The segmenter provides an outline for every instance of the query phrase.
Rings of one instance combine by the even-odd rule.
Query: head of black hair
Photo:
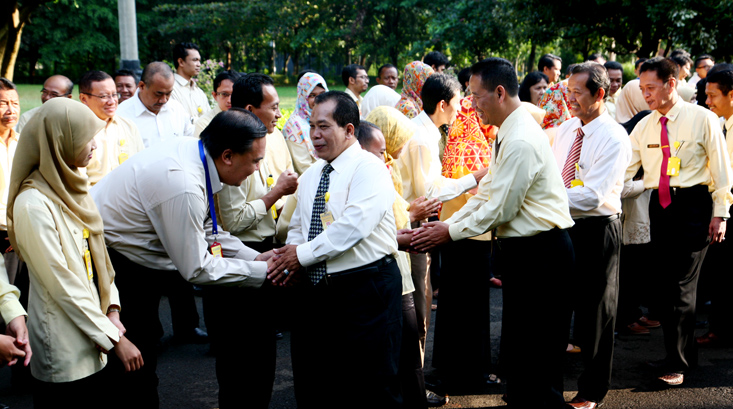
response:
[[[221,84],[224,80],[230,80],[234,84],[242,75],[236,71],[232,70],[227,70],[220,73],[216,76],[214,80],[213,87],[214,92],[216,92]]]
[[[359,108],[351,97],[343,91],[328,91],[317,96],[315,100],[315,105],[326,103],[330,101],[335,101],[335,108],[332,113],[332,117],[339,127],[344,128],[349,124],[353,124],[355,135],[358,139],[359,135],[360,123]]]
[[[127,69],[120,69],[116,71],[112,77],[116,80],[117,77],[124,76],[131,76],[136,84],[138,81],[137,75],[131,70]]]
[[[359,127],[359,133],[357,139],[361,146],[364,147],[368,146],[376,139],[376,135],[375,131],[381,131],[379,127],[375,124],[365,120],[361,120]]]
[[[593,53],[588,55],[585,61],[594,61],[600,58],[605,60],[605,57],[600,53]]]
[[[458,74],[458,80],[461,86],[463,92],[465,92],[468,86],[468,82],[470,81],[471,73],[470,67],[466,67],[466,68],[460,70]]]
[[[572,74],[574,75],[583,73],[587,73],[588,75],[585,86],[590,91],[591,95],[595,96],[600,88],[604,90],[604,96],[609,96],[610,80],[606,68],[602,65],[598,63],[590,61],[575,65]]]
[[[6,91],[11,90],[16,90],[17,92],[17,88],[15,84],[11,81],[6,78],[2,77],[0,77],[0,90]]]
[[[242,154],[251,150],[254,140],[265,137],[267,133],[267,128],[256,115],[247,110],[240,108],[233,107],[220,113],[215,116],[210,123],[200,134],[200,138],[209,154],[213,158],[218,158],[225,150],[230,149],[235,153]]]
[[[531,102],[531,98],[530,89],[535,85],[541,81],[544,80],[549,86],[550,82],[548,77],[543,73],[539,71],[534,71],[526,75],[521,84],[519,88],[518,95],[520,100],[524,102]]]
[[[259,108],[264,98],[263,91],[263,87],[267,85],[274,86],[274,81],[270,76],[259,73],[250,73],[242,76],[234,83],[231,101],[232,107],[244,108],[249,105]]]
[[[471,68],[472,75],[480,76],[481,80],[481,86],[487,91],[492,92],[496,90],[498,86],[502,86],[509,97],[513,97],[517,96],[519,86],[515,70],[513,66],[508,60],[501,58],[491,57],[473,65]]]
[[[423,59],[423,63],[431,67],[448,66],[450,61],[447,56],[442,53],[438,51],[432,51],[425,55]]]
[[[177,69],[179,65],[178,60],[179,58],[185,60],[188,54],[188,50],[192,50],[193,49],[200,52],[199,48],[196,44],[189,42],[182,42],[175,45],[173,51],[173,60],[175,68]]]
[[[170,67],[170,66],[163,62],[151,62],[144,68],[141,77],[141,81],[145,84],[149,86],[151,84],[153,77],[157,74],[161,75],[163,78],[168,79],[173,76],[173,72]]]
[[[684,56],[691,58],[691,54],[685,50],[683,49],[676,49],[672,51],[669,57]]]
[[[659,79],[663,82],[667,82],[671,78],[677,79],[679,74],[679,67],[677,63],[665,57],[658,56],[644,62],[640,69],[640,74],[649,71],[654,71]]]
[[[637,125],[639,121],[648,115],[653,111],[650,110],[645,110],[639,112],[626,122],[621,124],[629,135],[631,133],[636,125]]]
[[[382,70],[386,69],[393,68],[399,72],[399,70],[397,70],[397,67],[393,65],[388,63],[389,64],[385,64],[380,67],[379,68],[377,72],[377,77],[381,77],[382,71]]]
[[[679,54],[678,55],[670,56],[669,59],[676,63],[678,66],[682,67],[687,64],[693,65],[692,64],[692,60],[689,55]]]
[[[112,77],[104,71],[95,70],[93,71],[89,71],[83,74],[79,81],[79,92],[83,93],[88,94],[92,92],[92,82],[98,82],[103,81],[107,79],[112,79]]]
[[[604,65],[607,71],[610,70],[619,70],[623,72],[623,67],[619,62],[615,61],[607,61]]]
[[[455,77],[447,74],[436,73],[427,78],[423,86],[421,93],[421,97],[424,111],[429,115],[435,114],[438,104],[442,101],[449,103],[455,96],[460,96],[461,88],[460,84]]]
[[[635,65],[635,70],[639,68],[644,62],[648,61],[648,58],[640,58],[636,60]]]
[[[562,62],[562,59],[558,56],[551,54],[546,54],[541,57],[540,58],[538,62],[538,69],[541,73],[546,67],[549,68],[554,68],[555,64],[555,61],[559,61]]]
[[[700,79],[695,86],[697,91],[695,96],[697,104],[698,105],[707,109],[710,109],[706,103],[707,98],[706,91],[707,78]]]
[[[316,71],[309,69],[305,69],[301,71],[300,72],[297,76],[296,81],[296,85],[304,75],[308,73],[316,73]]]
[[[697,69],[700,62],[706,59],[710,59],[714,64],[715,62],[715,60],[711,55],[707,54],[702,54],[695,59],[694,63],[695,67],[693,68]]]
[[[575,63],[567,66],[566,71],[566,76],[568,77],[572,74],[572,70],[574,69],[577,64]]]
[[[342,80],[344,85],[348,87],[349,83],[349,78],[356,78],[358,74],[358,70],[362,70],[367,71],[363,66],[356,64],[349,64],[351,65],[344,66],[342,70]]]
[[[706,83],[713,83],[717,85],[717,86],[724,95],[728,95],[733,89],[733,70],[727,69],[729,70],[718,70],[712,73],[708,73],[706,79]]]

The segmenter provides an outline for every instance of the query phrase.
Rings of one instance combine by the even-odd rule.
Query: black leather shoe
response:
[[[199,328],[194,328],[191,332],[184,335],[174,335],[175,342],[182,344],[204,344],[209,342],[209,337],[207,332]]]
[[[429,390],[426,390],[427,400],[429,408],[430,407],[439,407],[444,405],[448,403],[450,399],[446,396],[441,396]]]

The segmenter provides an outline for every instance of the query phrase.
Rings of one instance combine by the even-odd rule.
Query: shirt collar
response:
[[[423,110],[415,119],[420,122],[429,132],[432,137],[440,139],[441,136],[439,128],[435,125],[426,112]]]
[[[187,80],[183,77],[177,73],[174,73],[174,77],[176,82],[180,85],[185,87],[187,86],[192,88],[195,87],[195,82],[193,79]]]
[[[658,110],[655,110],[656,118],[656,122],[659,122],[659,119],[663,116],[667,117],[669,121],[674,122],[679,115],[682,109],[684,102],[682,98],[678,96],[678,100],[669,111],[666,115],[662,115]]]
[[[579,127],[583,129],[583,132],[586,138],[591,137],[594,132],[603,125],[608,123],[609,120],[613,120],[605,109],[604,112],[596,118],[589,123],[583,126]],[[578,122],[581,126],[582,123],[578,118]]]
[[[517,123],[521,120],[525,113],[529,116],[529,114],[524,107],[520,105],[517,109],[516,109],[509,115],[506,118],[502,124],[499,128],[496,139],[497,143],[503,142],[504,136],[509,133],[516,123]],[[535,119],[530,117],[532,122],[536,123]]]
[[[359,143],[355,142],[332,161],[330,163],[331,165],[337,173],[341,173],[353,160],[359,153],[362,149]]]
[[[208,166],[209,173],[209,177],[211,182],[212,191],[212,195],[216,194],[222,190],[223,186],[220,180],[216,166],[214,161],[205,147],[204,146],[204,151]],[[197,147],[196,152],[200,159],[200,156],[198,150],[198,141],[196,141]]]
[[[733,129],[733,116],[732,116],[726,120],[724,124],[724,127],[728,130],[726,133],[732,129]],[[731,136],[732,138],[733,136],[733,135]],[[726,137],[727,139],[727,134]]]
[[[146,112],[151,115],[158,116],[148,109],[142,102],[139,96],[140,89],[138,88],[132,98],[134,101],[134,115],[137,117],[141,115]],[[168,105],[167,103],[161,107],[159,113],[164,112],[168,110]]]

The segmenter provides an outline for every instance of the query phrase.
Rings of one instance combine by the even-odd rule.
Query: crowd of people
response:
[[[695,75],[687,82],[693,60],[684,50],[636,62],[636,78],[623,86],[623,65],[597,54],[568,67],[562,79],[562,59],[549,53],[520,82],[510,61],[490,57],[452,75],[444,72],[451,61],[435,51],[401,71],[391,63],[381,66],[371,89],[366,68],[352,63],[342,69],[343,92],[330,90],[325,78],[309,69],[298,75],[296,107],[281,131],[276,126],[282,116],[276,83],[267,74],[224,71],[216,75],[210,100],[196,83],[202,54],[194,43],[180,43],[173,49],[174,70],[164,62],[147,63],[139,79],[133,71],[88,71],[78,80],[79,102],[72,100],[73,81],[57,74],[44,81],[41,106],[22,114],[16,85],[0,77],[0,189],[0,234],[4,240],[0,285],[0,312],[8,333],[0,336],[0,363],[31,368],[34,407],[46,409],[66,400],[90,408],[109,401],[110,386],[129,392],[114,396],[112,407],[158,408],[157,345],[163,333],[157,310],[162,295],[170,296],[175,337],[184,342],[210,342],[215,356],[220,408],[268,407],[273,389],[278,328],[290,328],[295,396],[298,408],[422,408],[447,404],[449,394],[475,393],[487,384],[507,384],[503,398],[511,408],[594,408],[602,404],[611,386],[615,334],[644,335],[661,326],[667,358],[650,363],[662,385],[681,385],[697,362],[697,345],[721,345],[733,340],[733,307],[725,292],[732,280],[723,267],[733,176],[727,132],[733,125],[733,64],[716,64],[709,54],[694,59]],[[491,359],[489,287],[503,289],[500,357]],[[581,353],[583,368],[573,400],[563,399],[563,360],[567,352]],[[694,338],[700,270],[712,290],[700,296],[713,301],[708,334]],[[426,336],[435,297],[439,298],[430,378],[424,374]],[[206,331],[200,328],[193,287],[200,286]],[[646,283],[654,283],[655,292],[639,291]]]

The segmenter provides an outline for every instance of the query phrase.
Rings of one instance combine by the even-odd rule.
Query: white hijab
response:
[[[365,118],[374,109],[380,106],[389,106],[394,107],[400,99],[400,95],[390,87],[383,85],[376,85],[370,89],[364,97],[361,104],[362,117]]]

